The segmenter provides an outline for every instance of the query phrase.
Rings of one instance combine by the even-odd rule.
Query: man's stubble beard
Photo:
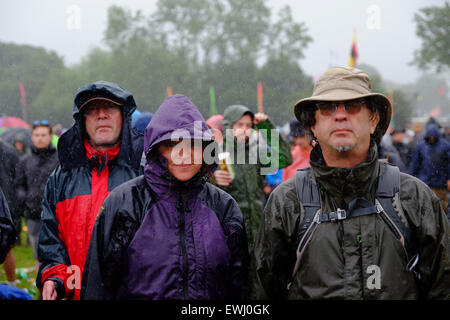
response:
[[[355,144],[351,144],[351,145],[340,146],[336,146],[332,145],[332,148],[341,153],[346,152],[352,150],[355,146]]]

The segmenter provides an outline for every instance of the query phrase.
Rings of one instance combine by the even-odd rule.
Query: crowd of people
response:
[[[137,107],[133,95],[115,83],[100,81],[81,86],[74,96],[73,125],[61,135],[56,148],[52,145],[52,126],[46,121],[33,122],[31,152],[20,156],[15,148],[0,140],[0,263],[4,263],[9,285],[15,285],[15,263],[11,248],[20,232],[20,218],[25,217],[37,273],[36,285],[43,300],[69,299],[80,300],[140,299],[211,300],[238,299],[450,299],[450,223],[446,216],[450,186],[450,146],[436,121],[430,120],[422,134],[409,139],[406,128],[390,128],[392,104],[383,94],[372,92],[369,78],[363,70],[347,67],[333,67],[324,72],[315,84],[312,96],[299,100],[294,107],[295,116],[284,131],[276,126],[265,112],[253,112],[249,107],[237,104],[226,107],[222,114],[205,119],[192,101],[182,94],[167,97],[154,114],[145,111],[138,119],[131,119]]]

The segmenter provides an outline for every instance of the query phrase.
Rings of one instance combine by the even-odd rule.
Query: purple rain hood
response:
[[[212,172],[216,165],[215,163],[211,164],[210,170],[203,169],[194,177],[189,181],[182,183],[169,174],[167,167],[167,161],[164,157],[160,156],[156,149],[158,143],[174,138],[202,140],[204,144],[211,143],[215,143],[212,134],[203,117],[195,105],[185,96],[179,94],[167,98],[159,108],[146,128],[144,138],[144,150],[147,160],[144,171],[144,176],[149,184],[155,192],[160,193],[175,185],[178,187],[188,186],[190,193],[199,192],[202,183],[206,182],[207,176],[207,172]]]
[[[166,99],[154,115],[145,132],[144,150],[147,158],[144,175],[130,181],[113,190],[105,201],[94,228],[83,278],[81,299],[150,299],[201,300],[246,299],[248,290],[247,279],[248,253],[245,229],[242,214],[234,199],[227,193],[207,182],[207,175],[202,170],[189,181],[181,182],[170,175],[167,168],[167,160],[158,153],[156,146],[159,142],[169,139],[176,129],[185,129],[184,138],[202,139],[205,144],[213,142],[203,117],[189,99],[181,95],[176,95]]]

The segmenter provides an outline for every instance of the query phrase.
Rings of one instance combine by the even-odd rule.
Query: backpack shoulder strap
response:
[[[393,204],[395,197],[399,197],[400,187],[400,171],[398,167],[383,163],[381,169],[382,171],[379,178],[376,194],[376,198],[384,210],[381,216],[404,246],[408,254],[408,258],[412,258],[414,255],[414,247],[411,231],[406,221],[403,220],[400,214],[400,207],[397,211]]]
[[[298,199],[302,204],[305,210],[305,213],[299,224],[299,229],[296,241],[296,254],[297,258],[293,269],[289,283],[287,285],[287,290],[289,290],[293,280],[299,268],[300,263],[304,247],[306,246],[313,234],[318,224],[313,225],[314,219],[316,215],[317,211],[321,209],[320,196],[316,183],[315,185],[309,177],[310,168],[304,168],[296,172],[295,179],[295,183]]]
[[[305,210],[304,216],[299,225],[299,230],[297,240],[297,246],[302,239],[312,223],[316,213],[321,208],[320,197],[319,191],[317,185],[311,180],[309,176],[310,172],[310,168],[306,168],[297,171],[295,177],[295,182],[297,194],[299,200],[302,204]],[[299,248],[301,252],[302,248]]]

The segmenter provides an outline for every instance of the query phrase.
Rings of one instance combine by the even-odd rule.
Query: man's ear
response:
[[[380,120],[380,116],[379,112],[375,111],[377,112],[372,112],[370,116],[370,124],[371,128],[370,132],[372,135],[375,131],[378,124]]]
[[[315,137],[316,136],[315,133],[315,124],[317,123],[314,123],[314,125],[311,125],[310,129],[313,136]]]

